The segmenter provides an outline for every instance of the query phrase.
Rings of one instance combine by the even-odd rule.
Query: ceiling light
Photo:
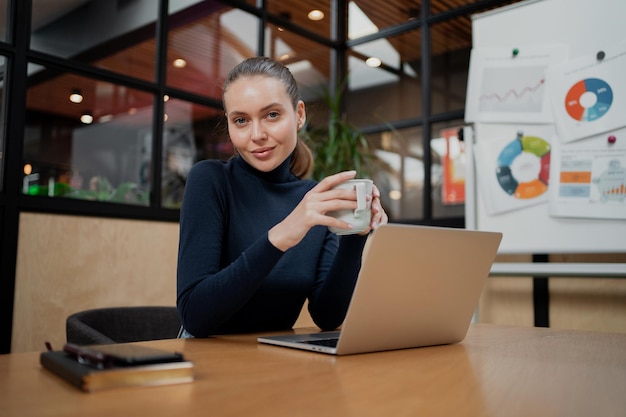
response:
[[[186,60],[180,58],[173,60],[173,66],[177,68],[182,68],[186,67],[187,63]]]
[[[83,100],[83,96],[81,91],[77,89],[73,89],[69,97],[69,100],[73,103],[81,103]]]
[[[371,57],[366,60],[366,65],[368,65],[370,67],[380,67],[382,63],[380,59],[376,57]]]
[[[310,20],[315,21],[319,21],[323,19],[324,17],[324,13],[320,10],[311,10],[307,15]]]
[[[85,124],[91,124],[93,121],[94,120],[93,115],[87,112],[86,112],[80,116],[80,121]]]

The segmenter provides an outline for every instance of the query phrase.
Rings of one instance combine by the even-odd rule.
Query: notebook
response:
[[[502,237],[502,233],[438,227],[392,224],[387,224],[379,227],[369,238],[363,254],[363,262],[344,322],[340,331],[263,336],[256,339],[261,343],[338,355],[344,355],[456,343],[464,339],[477,306],[479,298],[495,258]]]

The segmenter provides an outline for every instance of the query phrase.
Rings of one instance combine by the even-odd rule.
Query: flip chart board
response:
[[[504,235],[499,253],[626,253],[626,128],[626,82],[626,37],[626,0],[529,0],[473,16],[473,47],[466,108],[465,148],[469,165],[466,180],[466,228],[499,231]],[[514,178],[515,162],[518,170],[530,167],[531,177]]]

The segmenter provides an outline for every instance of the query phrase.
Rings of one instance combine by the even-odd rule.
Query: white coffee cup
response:
[[[368,179],[353,179],[344,182],[334,187],[336,189],[338,188],[351,190],[355,190],[357,195],[357,208],[353,210],[348,209],[335,211],[326,214],[353,225],[351,229],[345,229],[334,227],[329,227],[330,231],[338,235],[342,235],[355,234],[363,232],[369,228],[371,220],[371,205],[372,199],[373,181]]]

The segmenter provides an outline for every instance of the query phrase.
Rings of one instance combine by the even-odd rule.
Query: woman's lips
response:
[[[252,155],[258,159],[266,159],[270,157],[274,148],[272,147],[264,147],[266,148],[261,148],[251,151]]]

